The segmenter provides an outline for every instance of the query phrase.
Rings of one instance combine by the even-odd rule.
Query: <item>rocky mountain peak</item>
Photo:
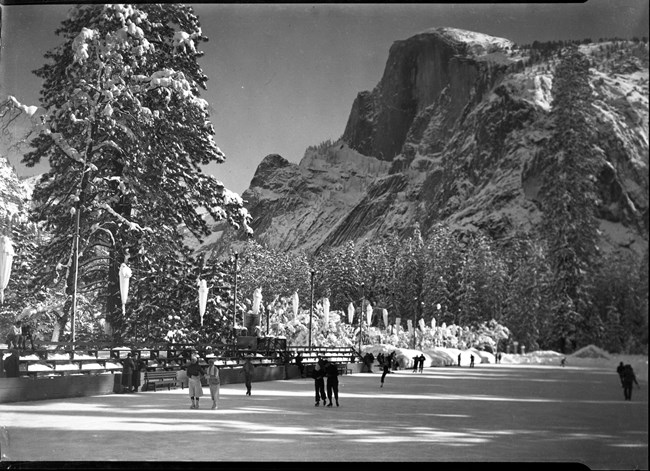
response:
[[[382,160],[391,161],[403,151],[403,147],[415,118],[429,108],[446,106],[448,113],[441,117],[440,129],[450,129],[470,100],[479,98],[482,93],[491,88],[502,73],[511,65],[520,60],[513,52],[514,44],[509,40],[452,28],[433,28],[405,40],[396,41],[391,47],[383,76],[374,90],[359,93],[354,103],[342,138],[352,148],[365,155],[372,155]],[[443,132],[437,137],[442,140],[448,138],[448,134]]]
[[[244,196],[252,216],[256,240],[276,250],[300,250],[312,253],[350,241],[374,240],[389,235],[408,236],[418,227],[424,236],[438,222],[463,232],[480,230],[496,239],[507,239],[516,233],[536,231],[542,216],[537,198],[541,173],[536,157],[547,144],[553,128],[550,118],[555,57],[541,58],[529,49],[517,49],[510,40],[452,28],[433,28],[391,45],[383,77],[372,91],[361,91],[353,103],[342,139],[308,148],[300,164],[290,163],[276,154],[264,158]],[[590,78],[595,99],[592,112],[602,163],[598,184],[600,201],[599,218],[603,249],[644,251],[648,244],[648,44],[631,42],[583,44],[579,47],[592,63]],[[242,240],[222,224],[205,248],[219,253],[235,248]]]

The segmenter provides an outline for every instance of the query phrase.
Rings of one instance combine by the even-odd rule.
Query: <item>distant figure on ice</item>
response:
[[[381,378],[381,382],[380,387],[383,388],[385,378],[388,373],[390,373],[389,362],[385,361],[383,364],[383,370]]]
[[[301,352],[297,352],[297,353],[294,360],[299,369],[301,378],[305,377],[304,376],[304,372],[303,357]]]
[[[620,362],[616,370],[622,385],[623,385],[623,381],[624,363],[622,362]]]
[[[392,370],[396,370],[400,367],[396,358],[396,352],[392,351],[390,355],[388,357],[388,364],[390,369]]]
[[[8,357],[4,359],[3,365],[6,377],[11,378],[19,377],[19,353],[17,348],[11,349],[11,353]]]
[[[475,358],[473,354],[471,355],[470,356],[470,368],[473,368],[475,363]]]
[[[208,383],[210,391],[212,402],[212,409],[217,409],[220,396],[220,381],[219,368],[216,366],[214,357],[209,360],[208,377]]]
[[[461,364],[461,355],[459,352],[458,359],[458,365],[460,368]]]
[[[250,357],[247,357],[243,366],[243,369],[239,372],[244,374],[246,390],[246,395],[251,395],[252,381],[255,366],[252,363]]]
[[[624,367],[622,380],[625,400],[631,400],[632,394],[633,384],[636,383],[637,387],[641,387],[640,386],[636,378],[635,374],[631,365],[627,364]]]
[[[136,367],[134,362],[132,358],[132,354],[130,351],[122,363],[122,376],[121,380],[122,388],[122,393],[129,393],[133,392],[133,373]]]
[[[312,374],[312,378],[314,379],[315,395],[315,406],[318,407],[322,399],[324,407],[327,403],[327,399],[325,391],[325,371],[323,367],[318,363],[314,367]]]
[[[8,349],[15,348],[21,348],[22,342],[22,332],[21,321],[16,321],[14,325],[11,327],[6,341]]]
[[[564,356],[561,360],[561,365],[563,368],[566,364],[566,359]]]
[[[422,373],[423,371],[424,363],[426,358],[425,357],[422,353],[419,357],[419,372]]]
[[[368,373],[372,373],[372,365],[374,362],[374,356],[370,351],[363,356],[363,364],[367,370]]]
[[[419,355],[418,357],[417,355],[412,358],[413,362],[413,367],[412,372],[414,373],[418,371],[419,361]]]
[[[329,402],[328,407],[332,407],[332,396],[334,396],[336,403],[337,407],[339,407],[338,392],[338,371],[337,367],[334,363],[328,362],[326,367],[325,372],[327,379],[327,395]]]

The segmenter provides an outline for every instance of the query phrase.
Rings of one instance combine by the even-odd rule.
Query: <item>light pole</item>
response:
[[[236,352],[236,320],[237,316],[236,312],[237,306],[236,308],[237,300],[237,282],[238,260],[238,254],[236,251],[234,254],[234,294],[233,317],[233,347]]]
[[[365,300],[365,283],[361,283],[362,291],[362,300],[361,309],[359,317],[359,352],[360,358],[362,352],[361,348],[362,322],[362,318],[364,314]]]
[[[309,349],[311,352],[312,342],[312,324],[313,308],[314,286],[314,279],[315,271],[313,270],[311,271],[310,290],[310,295],[311,297],[310,302],[310,306],[309,329]]]
[[[76,211],[73,241],[73,288],[71,306],[71,349],[74,349],[74,345],[76,338],[76,327],[75,329],[76,322],[77,300],[78,273],[79,257],[79,242],[80,222],[81,204],[79,204]]]

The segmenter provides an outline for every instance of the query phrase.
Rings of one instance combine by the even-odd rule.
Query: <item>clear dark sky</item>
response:
[[[257,166],[266,155],[276,152],[292,162],[299,162],[307,147],[342,136],[353,101],[359,91],[372,90],[381,78],[391,44],[433,27],[445,26],[466,29],[509,39],[521,44],[548,40],[648,36],[648,0],[590,0],[584,3],[508,4],[222,4],[203,3],[193,5],[209,42],[201,45],[205,54],[200,63],[210,80],[203,96],[211,104],[217,143],[229,158],[226,163],[205,168],[232,190],[241,193],[247,188]],[[37,104],[41,82],[31,72],[44,64],[43,54],[60,41],[54,33],[71,6],[60,5],[11,5],[2,7],[2,54],[0,62],[0,96],[13,95],[25,104]],[[20,156],[8,155],[23,176],[43,170],[19,167]]]

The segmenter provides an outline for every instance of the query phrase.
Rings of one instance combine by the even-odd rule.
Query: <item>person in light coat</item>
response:
[[[218,404],[220,392],[220,383],[219,368],[215,364],[215,359],[210,359],[207,373],[208,375],[208,382],[210,390],[210,394],[213,402],[212,409],[218,409]]]

